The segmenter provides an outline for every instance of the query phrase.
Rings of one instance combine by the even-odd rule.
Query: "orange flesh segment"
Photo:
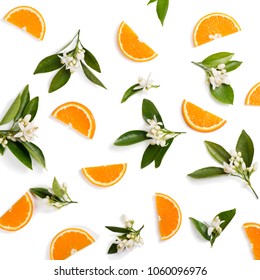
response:
[[[118,41],[120,48],[126,56],[127,56],[131,59],[137,61],[145,61],[150,60],[157,56],[153,49],[149,47],[146,43],[140,41],[139,38],[135,32],[124,22],[122,22],[119,28],[118,37]]]
[[[159,219],[159,228],[161,239],[164,240],[171,238],[178,230],[181,224],[181,220],[182,218],[180,209],[178,205],[173,199],[168,196],[164,194],[157,193],[156,196],[156,206]]]
[[[27,193],[19,199],[8,211],[4,213],[2,217],[0,217],[0,228],[10,231],[15,231],[20,229],[26,225],[28,223],[32,216],[33,212],[33,203],[28,193]]]

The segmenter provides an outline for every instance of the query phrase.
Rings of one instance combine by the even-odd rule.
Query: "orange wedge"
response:
[[[63,104],[58,107],[52,112],[52,116],[56,118],[64,123],[68,125],[70,125],[76,130],[91,139],[93,138],[95,131],[96,126],[94,117],[91,112],[87,107],[82,104],[75,102],[68,102]]]
[[[211,132],[216,130],[222,127],[226,122],[227,121],[197,106],[192,103],[185,100],[184,100],[182,104],[182,112],[184,119],[188,126],[189,126],[193,129],[200,132]]]
[[[122,22],[118,30],[118,44],[120,49],[126,57],[130,58],[132,60],[139,62],[145,62],[154,59],[157,55],[158,54],[145,43],[140,41],[139,38],[135,32],[124,22]]]
[[[68,228],[60,232],[55,236],[51,242],[50,247],[50,259],[53,260],[63,260],[78,252],[79,251],[93,243],[94,243],[94,239],[89,233],[82,229],[78,228]]]
[[[174,200],[169,196],[165,194],[160,193],[156,193],[155,196],[156,201],[156,205],[159,221],[159,227],[160,235],[162,240],[166,240],[170,238],[176,234],[180,227],[182,220],[182,216],[180,208],[176,201]]]
[[[260,224],[254,223],[245,223],[243,226],[249,240],[251,244],[254,257],[255,260],[260,260]]]
[[[27,193],[21,197],[1,218],[0,216],[0,228],[1,228],[8,231],[16,231],[22,228],[26,225],[27,225],[31,218],[33,213],[33,203],[31,198],[29,194]]]
[[[260,82],[258,83],[251,88],[246,97],[245,102],[246,105],[258,105],[259,107],[260,103]]]
[[[5,16],[4,19],[10,23],[11,23],[20,28],[23,29],[33,36],[40,40],[43,40],[45,34],[46,28],[45,22],[43,16],[35,9],[29,6],[18,6],[9,11]]]
[[[235,19],[228,15],[223,13],[216,12],[216,13],[207,14],[199,20],[195,26],[193,33],[193,38],[194,46],[199,46],[206,43],[218,38],[226,36],[232,34],[241,30],[240,26],[239,25],[236,21]]]
[[[120,181],[124,175],[126,171],[127,166],[126,162],[121,164],[116,164],[100,166],[82,168],[82,172],[85,177],[93,184],[97,186],[104,187],[112,186],[113,185]]]

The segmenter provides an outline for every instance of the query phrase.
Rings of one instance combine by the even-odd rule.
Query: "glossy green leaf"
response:
[[[139,92],[141,90],[139,89],[136,90],[135,88],[140,84],[136,84],[127,89],[127,91],[125,92],[121,101],[122,104],[124,102],[133,95]]]
[[[31,188],[29,189],[31,193],[43,199],[47,197],[52,197],[53,194],[52,193],[47,190],[49,189],[43,188]]]
[[[27,150],[23,145],[19,142],[8,141],[7,147],[9,148],[9,149],[17,159],[21,162],[26,166],[31,169],[32,169],[32,163],[29,152]]]
[[[84,56],[84,60],[86,64],[94,70],[100,73],[101,73],[101,70],[99,64],[97,60],[94,56],[90,51],[83,47],[84,51],[85,51]]]
[[[219,65],[221,64],[225,64],[230,61],[234,54],[235,53],[224,52],[220,52],[209,56],[202,61],[201,63],[205,66],[211,68],[215,68]]]
[[[20,104],[19,109],[14,119],[15,123],[21,116],[22,118],[23,112],[25,108],[29,102],[30,100],[29,85],[26,85],[21,94],[21,100]]]
[[[208,151],[213,158],[221,164],[223,164],[223,162],[225,162],[229,164],[229,160],[231,157],[231,156],[221,145],[208,141],[206,141],[204,142]]]
[[[13,120],[14,120],[14,119],[16,115],[19,110],[19,109],[21,102],[21,95],[19,94],[14,101],[2,119],[0,123],[0,125],[3,125],[8,123]]]
[[[39,97],[34,97],[36,98],[31,99],[27,104],[22,113],[22,117],[27,116],[25,115],[30,114],[31,116],[30,122],[31,121],[35,118],[35,117],[37,113],[38,109],[39,99]]]
[[[125,146],[135,144],[145,140],[150,139],[145,135],[147,135],[147,131],[137,130],[132,130],[134,131],[130,131],[123,134],[115,141],[114,145],[119,146]]]
[[[21,142],[21,143],[26,149],[29,153],[31,157],[35,159],[39,164],[45,168],[45,159],[43,154],[40,148],[31,142]]]
[[[167,141],[167,145],[164,147],[162,147],[158,155],[155,159],[155,168],[156,168],[160,167],[162,161],[166,153],[170,147],[174,139],[172,138]]]
[[[65,66],[64,68],[63,66],[55,75],[52,80],[49,89],[49,93],[51,93],[59,89],[65,85],[69,80],[71,76],[70,70],[66,70]]]
[[[152,3],[158,1],[156,0],[151,0],[146,4],[148,5]]]
[[[199,179],[204,178],[213,177],[221,175],[226,175],[228,174],[224,172],[223,168],[217,167],[206,167],[197,170],[187,175],[190,177],[191,177],[195,179]]]
[[[167,14],[169,4],[169,0],[157,0],[156,10],[157,12],[158,18],[160,19],[162,26],[164,23],[164,21]]]
[[[221,221],[225,221],[224,222],[220,224],[220,228],[221,226],[222,230],[224,230],[234,217],[236,213],[236,209],[234,209],[230,210],[224,211],[215,216],[217,217],[218,216]]]
[[[52,189],[54,193],[57,197],[62,198],[64,193],[63,192],[59,183],[56,178],[57,177],[54,177],[52,185]]]
[[[141,168],[144,168],[153,162],[159,154],[162,148],[161,146],[157,145],[153,145],[149,144],[144,153],[142,159],[141,164]]]
[[[150,119],[154,119],[154,115],[156,117],[157,121],[158,122],[162,122],[163,125],[163,122],[159,112],[155,106],[150,100],[146,99],[144,99],[142,105],[142,115],[145,121],[148,123],[147,120]],[[164,125],[160,126],[163,127],[164,127]]]
[[[110,247],[108,251],[108,254],[113,254],[117,253],[118,249],[117,248],[117,244],[115,243],[113,243]]]
[[[0,143],[0,155],[3,155],[5,150],[5,149]]]
[[[243,62],[237,61],[231,61],[227,62],[225,66],[225,70],[228,72],[230,72],[238,68],[242,63]]]
[[[94,75],[91,71],[84,63],[80,62],[84,73],[87,78],[92,82],[95,84],[100,86],[106,89],[106,88],[102,82]]]
[[[246,130],[242,130],[236,145],[236,150],[237,152],[241,152],[242,156],[243,159],[247,167],[250,167],[252,163],[254,154],[254,146],[253,142],[250,137],[245,131]]]
[[[106,228],[113,232],[120,233],[122,233],[127,234],[132,232],[132,231],[126,228],[119,227],[109,226],[105,226]]]
[[[220,102],[226,104],[233,104],[234,98],[234,93],[232,87],[229,85],[221,84],[221,85],[213,90],[213,88],[211,84],[210,87],[210,91],[213,97]]]
[[[45,73],[53,71],[58,69],[62,67],[63,65],[59,56],[62,56],[61,52],[60,54],[57,54],[51,55],[47,57],[40,61],[40,62],[37,66],[34,72],[34,74]]]
[[[210,237],[207,232],[208,230],[208,226],[201,222],[191,217],[189,218],[190,220],[196,228],[201,235],[207,240],[210,241]]]

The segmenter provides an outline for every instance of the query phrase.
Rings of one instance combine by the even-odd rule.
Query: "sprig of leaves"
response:
[[[156,2],[156,9],[157,15],[162,25],[164,24],[164,21],[166,17],[169,5],[169,0],[150,0],[147,5],[148,5],[152,3]]]
[[[133,227],[134,221],[132,220],[128,220],[128,218],[125,222],[125,227],[106,226],[107,229],[111,231],[117,233],[121,233],[117,237],[114,243],[109,247],[108,254],[113,254],[121,252],[125,250],[126,249],[131,249],[136,245],[143,245],[143,240],[141,236],[140,235],[141,230],[144,228],[144,224],[140,229],[136,230]]]
[[[221,212],[215,216],[210,224],[203,222],[199,221],[196,219],[191,217],[189,218],[192,223],[203,238],[210,242],[211,246],[212,247],[215,241],[216,240],[231,221],[234,217],[236,213],[236,209],[231,209],[233,210],[229,210],[222,212]]]
[[[42,199],[47,199],[49,204],[59,209],[72,203],[78,203],[76,202],[71,200],[71,199],[68,194],[66,185],[64,183],[60,185],[56,178],[57,177],[54,177],[52,185],[52,189],[42,188],[30,188],[30,192],[35,195]]]
[[[253,172],[255,172],[257,168],[256,164],[252,165],[254,154],[254,145],[252,140],[248,134],[243,129],[237,141],[236,148],[229,153],[220,145],[216,143],[209,141],[204,142],[207,149],[210,155],[219,163],[224,167],[212,167],[212,166],[199,169],[187,175],[193,178],[198,179],[218,176],[223,175],[227,175],[237,177],[243,180],[246,184],[253,192],[258,200],[258,197],[251,184],[250,178]]]
[[[141,168],[144,168],[153,162],[155,163],[155,167],[157,168],[160,166],[164,156],[168,150],[171,145],[173,141],[176,137],[185,132],[173,132],[165,128],[160,114],[154,104],[148,99],[144,99],[142,105],[142,115],[144,120],[149,126],[149,131],[139,130],[135,130],[129,131],[125,133],[118,137],[114,144],[114,145],[119,146],[126,146],[138,143],[143,141],[150,140],[150,143],[146,149],[143,155],[141,163]]]
[[[209,83],[210,91],[212,96],[217,100],[222,103],[227,104],[233,104],[234,100],[234,93],[233,89],[230,85],[230,82],[228,78],[227,73],[232,71],[238,68],[241,64],[243,63],[239,61],[231,60],[235,53],[224,52],[220,52],[209,56],[200,62],[191,62],[203,69],[206,73]]]
[[[40,148],[31,142],[31,140],[37,127],[33,126],[32,122],[37,114],[39,101],[39,97],[30,98],[29,85],[26,85],[22,92],[18,94],[18,95],[9,108],[5,114],[0,122],[0,126],[4,125],[11,126],[7,129],[0,129],[0,154],[3,155],[7,147],[15,157],[26,166],[32,170],[32,158],[38,162],[41,166],[45,167],[45,159],[43,153]]]
[[[100,65],[94,55],[90,51],[85,48],[80,40],[80,29],[72,40],[67,44],[59,51],[55,54],[49,56],[40,61],[35,70],[33,74],[45,73],[54,71],[58,70],[52,79],[49,88],[49,93],[53,92],[59,89],[65,85],[69,80],[71,78],[71,74],[75,72],[77,69],[81,69],[88,80],[89,80],[93,83],[106,89],[104,85],[95,75],[91,70],[92,69],[97,72],[101,73]],[[76,41],[75,46],[73,49],[65,51],[68,47],[75,43],[73,42]]]
[[[151,74],[150,73],[147,79],[145,79],[141,77],[138,78],[138,83],[137,83],[133,85],[129,88],[127,90],[124,94],[122,99],[121,102],[122,103],[126,101],[132,96],[138,93],[138,92],[142,92],[147,93],[149,89],[154,88],[158,88],[159,86],[160,85],[155,85],[151,84],[154,82],[150,79]]]

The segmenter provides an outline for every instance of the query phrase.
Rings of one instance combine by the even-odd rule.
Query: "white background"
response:
[[[255,145],[255,162],[260,160],[260,136],[258,124],[259,108],[243,105],[246,95],[252,86],[260,81],[258,66],[260,62],[258,27],[260,23],[257,1],[195,0],[171,0],[165,23],[162,28],[155,12],[155,4],[147,5],[147,0],[102,0],[90,1],[86,0],[62,1],[12,1],[2,2],[0,11],[1,57],[0,75],[1,79],[1,90],[0,117],[2,117],[18,93],[29,83],[31,97],[40,96],[39,110],[34,122],[39,126],[38,137],[34,142],[43,150],[47,164],[47,170],[43,170],[35,163],[33,172],[27,169],[7,151],[0,161],[0,214],[4,212],[31,187],[50,187],[54,176],[61,182],[67,182],[69,194],[78,204],[67,206],[60,210],[48,209],[40,200],[34,199],[34,214],[28,225],[15,233],[0,231],[0,249],[1,268],[3,276],[26,276],[29,280],[38,275],[51,280],[53,269],[59,265],[69,267],[77,265],[83,267],[107,265],[143,268],[153,265],[208,266],[210,272],[206,279],[216,279],[225,274],[231,276],[246,275],[256,280],[257,262],[253,262],[253,256],[242,226],[246,222],[259,222],[260,203],[241,181],[228,177],[200,180],[192,180],[187,174],[201,167],[219,165],[207,153],[203,140],[209,140],[220,144],[228,150],[234,147],[243,128],[250,135]],[[82,73],[74,73],[66,86],[50,95],[47,91],[54,73],[32,75],[40,59],[54,53],[73,37],[81,29],[81,40],[84,46],[94,54],[100,63],[102,73],[97,75],[109,90],[91,84]],[[144,169],[140,169],[141,156],[148,143],[141,143],[127,147],[114,147],[113,143],[119,135],[129,130],[146,128],[141,113],[142,100],[145,96],[157,106],[168,129],[188,132],[178,137],[168,151],[159,169],[155,169],[152,164]],[[205,81],[205,73],[189,62],[202,60],[207,56],[220,51],[233,52],[235,60],[243,61],[241,67],[229,74],[235,94],[234,105],[222,105],[212,99]],[[204,15],[215,11],[230,14],[240,25],[243,31],[195,48],[192,43],[192,32],[195,24]],[[58,232],[69,227],[82,227],[93,235],[97,242],[63,262],[48,262],[49,246],[51,240]],[[58,106],[67,101],[76,101],[85,104],[92,112],[96,120],[96,131],[93,140],[87,139],[52,118],[51,113]],[[125,254],[111,256],[105,253],[116,236],[105,228],[106,225],[122,226],[121,217],[124,213],[135,220],[137,228],[144,224],[142,235],[146,245]],[[173,197],[180,206],[183,217],[181,228],[171,240],[161,241],[158,232],[154,195],[158,191]],[[149,62],[139,63],[131,61],[122,55],[117,45],[116,36],[118,27],[122,21],[126,22],[138,35],[158,53],[158,57]],[[4,15],[11,9],[20,5],[29,5],[40,11],[46,22],[46,34],[43,41],[39,41],[3,20]],[[212,133],[202,133],[194,131],[187,126],[182,117],[181,105],[184,98],[227,120],[225,126]],[[81,167],[118,163],[128,163],[127,172],[119,183],[109,188],[101,189],[88,183],[81,174]],[[212,248],[195,230],[189,220],[189,216],[204,221],[210,221],[218,212],[237,208],[237,214]],[[138,76],[146,77],[150,72],[155,83],[161,86],[157,89],[151,89],[147,95],[135,95],[123,104],[119,103],[126,89],[137,82]],[[252,184],[260,196],[260,178],[259,171],[252,175]]]

